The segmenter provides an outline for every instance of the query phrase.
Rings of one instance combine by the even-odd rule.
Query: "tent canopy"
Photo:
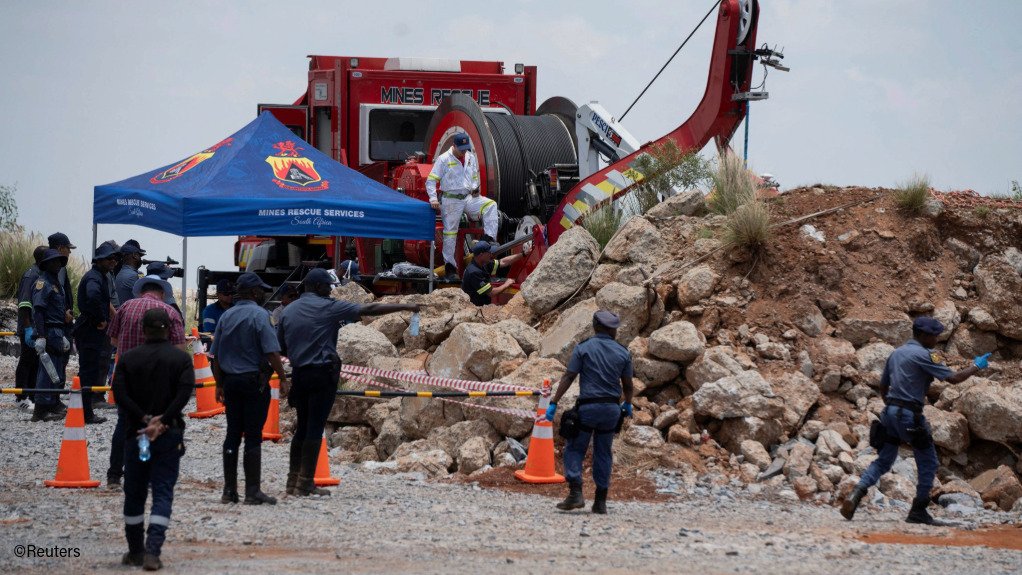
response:
[[[428,203],[408,197],[337,162],[293,134],[267,111],[226,139],[179,162],[118,182],[94,188],[94,224],[111,223],[139,225],[185,237],[244,235],[324,235],[427,240],[433,240],[435,215]]]

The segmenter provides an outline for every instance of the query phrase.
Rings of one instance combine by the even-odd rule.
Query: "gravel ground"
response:
[[[287,573],[336,572],[381,573],[503,573],[512,570],[528,573],[573,572],[614,573],[702,572],[860,573],[874,570],[889,573],[1018,573],[1022,564],[1022,550],[864,543],[858,537],[875,532],[952,536],[955,530],[905,525],[903,509],[864,510],[853,524],[843,521],[833,508],[752,496],[739,487],[698,488],[664,503],[610,503],[611,514],[603,518],[586,513],[565,514],[554,511],[554,499],[457,483],[425,481],[416,475],[374,475],[354,465],[333,465],[333,472],[343,481],[330,498],[299,499],[283,497],[277,506],[220,505],[220,452],[225,425],[223,417],[190,422],[186,432],[187,448],[177,489],[174,512],[163,556],[168,573]],[[61,439],[61,423],[31,423],[6,394],[0,401],[0,431],[7,441],[0,455],[0,572],[50,573],[125,572],[118,562],[124,547],[120,491],[47,489],[41,482],[53,477]],[[287,450],[284,443],[264,445],[264,491],[282,496]],[[104,478],[113,421],[87,428],[93,478]],[[16,558],[17,545],[78,548],[80,559]],[[1008,514],[990,514],[985,520],[1010,521]]]

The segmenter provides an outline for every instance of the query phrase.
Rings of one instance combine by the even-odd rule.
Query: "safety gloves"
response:
[[[633,408],[632,404],[628,402],[621,403],[621,410],[623,414],[627,417],[633,417]]]
[[[554,416],[558,405],[554,402],[550,402],[545,415],[546,420],[553,422]]]
[[[977,368],[984,369],[989,368],[989,362],[988,360],[992,353],[987,353],[985,354],[974,358],[974,364]]]

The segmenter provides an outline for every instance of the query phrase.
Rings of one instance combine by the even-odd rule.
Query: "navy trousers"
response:
[[[928,498],[933,485],[935,475],[939,464],[933,441],[926,449],[913,448],[917,469],[917,498]],[[881,420],[889,437],[898,439],[902,442],[909,442],[911,437],[910,429],[915,427],[916,415],[910,410],[895,406],[887,406],[881,414]],[[878,482],[881,476],[890,470],[897,458],[899,447],[899,443],[886,443],[880,450],[877,459],[873,461],[863,474],[858,485],[863,489],[867,489]],[[930,433],[929,424],[920,416],[922,423]]]
[[[150,460],[143,462],[139,459],[139,448],[137,440],[129,439],[124,442],[124,491],[125,497],[123,510],[127,543],[130,553],[146,552],[159,557],[171,516],[175,484],[178,478],[181,457],[184,453],[183,431],[179,429],[169,429],[150,444]],[[152,494],[148,531],[145,530],[145,506],[150,487]],[[143,545],[143,533],[147,534]]]
[[[593,444],[593,462],[592,473],[594,482],[598,488],[609,489],[612,465],[612,446],[615,429],[621,413],[621,407],[616,403],[583,404],[579,409],[581,425],[596,430],[593,432],[581,431],[577,437],[567,442],[563,454],[566,480],[571,484],[582,485],[582,465],[591,440]]]

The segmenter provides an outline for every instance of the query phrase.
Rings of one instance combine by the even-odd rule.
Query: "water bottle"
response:
[[[143,433],[138,439],[139,451],[139,460],[145,462],[149,460],[151,455],[150,450],[150,441],[147,435]]]
[[[412,336],[418,336],[420,329],[420,316],[419,312],[414,312],[411,317],[410,324],[410,332]]]

